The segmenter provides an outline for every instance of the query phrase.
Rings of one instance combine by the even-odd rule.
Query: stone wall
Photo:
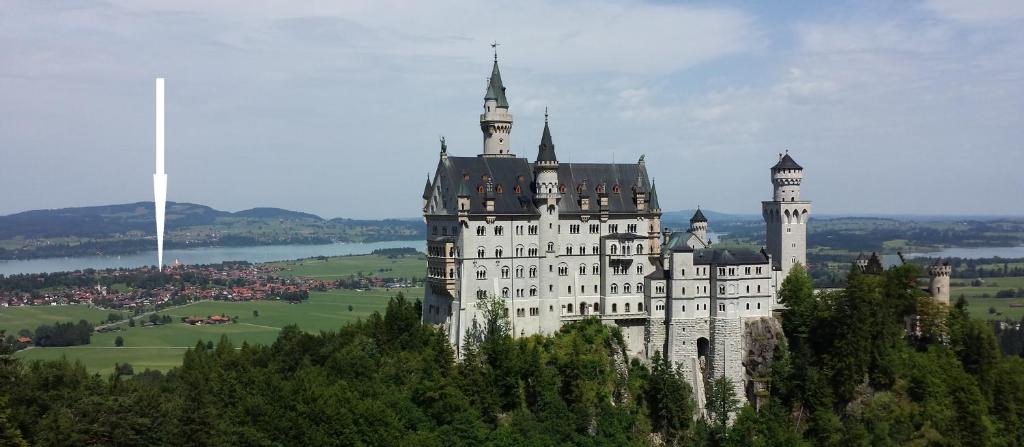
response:
[[[710,377],[718,378],[724,376],[733,382],[737,397],[745,396],[745,372],[742,361],[745,355],[743,339],[744,329],[743,319],[738,318],[712,318],[711,325],[711,352],[708,360]]]

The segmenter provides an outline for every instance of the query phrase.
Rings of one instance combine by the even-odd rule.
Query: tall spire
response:
[[[555,152],[555,147],[553,143],[548,122],[548,119],[547,108],[545,114],[545,123],[541,141],[536,162],[546,162],[557,163],[557,158]]]
[[[495,52],[495,59],[493,63],[492,72],[490,77],[488,87],[484,99],[496,101],[496,107],[507,109],[509,106],[502,81]]]
[[[660,206],[658,200],[655,183],[652,180],[652,185],[650,193],[649,209],[654,210],[660,210]]]

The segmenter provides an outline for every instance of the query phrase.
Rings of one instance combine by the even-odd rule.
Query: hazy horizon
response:
[[[109,0],[71,3],[10,2],[0,34],[0,145],[3,149],[0,216],[28,210],[152,201],[154,77],[167,78],[167,148],[168,200],[201,204],[227,211],[271,207],[344,218],[407,218],[419,215],[424,178],[435,169],[442,134],[452,155],[473,156],[482,150],[478,119],[495,39],[514,122],[511,151],[534,159],[546,108],[550,108],[552,132],[560,160],[579,162],[631,162],[645,154],[664,210],[703,208],[731,214],[757,214],[770,193],[769,168],[785,149],[805,168],[804,197],[814,202],[815,215],[1024,216],[1024,184],[1019,177],[1024,155],[1024,3],[1007,0],[803,4],[681,3],[668,1],[524,2],[513,10],[484,2],[316,2],[286,5],[234,0],[222,2]]]

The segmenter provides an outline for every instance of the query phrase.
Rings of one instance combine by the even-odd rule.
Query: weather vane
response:
[[[496,48],[500,45],[497,41],[493,41],[491,45],[490,45],[494,51],[494,57],[495,63],[497,60],[497,52]]]

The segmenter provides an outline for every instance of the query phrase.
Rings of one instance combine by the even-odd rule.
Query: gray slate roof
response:
[[[708,222],[707,218],[706,218],[702,212],[699,207],[698,208],[693,216],[690,220],[691,223],[696,222]]]
[[[456,214],[456,197],[463,190],[470,198],[470,214],[485,213],[486,178],[492,179],[495,192],[495,214],[519,214],[538,215],[533,199],[534,165],[524,158],[486,157],[462,157],[448,156],[440,161],[437,168],[437,176],[443,203],[438,205],[439,212],[444,207],[449,214]],[[643,188],[649,188],[646,169],[635,163],[615,164],[585,163],[560,163],[558,167],[559,181],[567,187],[560,203],[560,212],[564,214],[580,213],[579,201],[580,195],[575,189],[586,181],[591,199],[591,206],[587,213],[598,214],[600,199],[595,189],[603,183],[606,189],[610,213],[637,213],[632,188],[639,177],[644,184]],[[613,192],[615,184],[619,185],[619,193]],[[521,193],[514,193],[518,184]]]
[[[555,147],[553,143],[548,123],[545,121],[541,142],[538,148],[537,162],[557,162],[557,158],[555,152]]]
[[[772,168],[772,170],[789,169],[801,170],[803,169],[787,152]]]
[[[769,259],[762,253],[747,249],[699,249],[694,251],[694,265],[739,265],[762,264],[767,264]]]
[[[485,94],[484,100],[495,100],[497,103],[497,107],[507,109],[509,106],[506,96],[504,87],[501,78],[497,60],[495,60],[493,65],[492,72],[489,81],[488,88]]]
[[[649,209],[660,209],[660,203],[659,205],[656,189],[656,185],[652,180],[651,184],[651,188],[649,202]]]

